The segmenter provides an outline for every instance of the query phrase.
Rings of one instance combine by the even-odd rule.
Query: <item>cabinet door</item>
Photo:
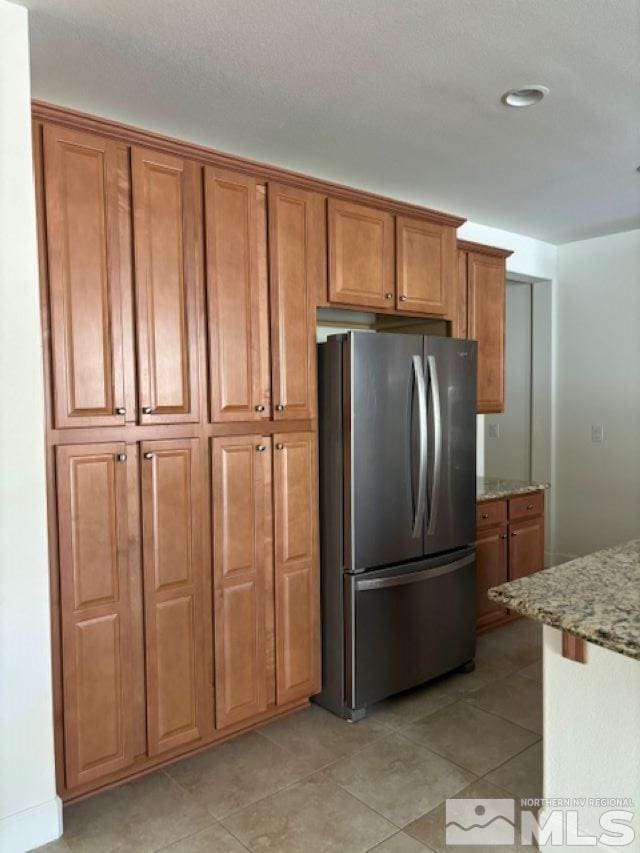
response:
[[[509,579],[514,580],[541,571],[544,567],[544,522],[543,517],[531,519],[510,524],[509,532]]]
[[[195,198],[198,167],[191,162],[149,150],[133,148],[132,153],[132,176],[134,223],[135,282],[137,310],[138,371],[140,418],[141,424],[197,422],[199,418],[198,392],[197,291],[199,287],[196,254]]]
[[[328,199],[329,289],[329,301],[367,308],[393,309],[395,297],[394,268],[394,232],[393,217],[384,211],[352,203]]]
[[[272,370],[274,419],[292,418],[309,419],[316,415],[316,377],[315,298],[319,288],[319,282],[325,275],[324,244],[323,198],[317,194],[275,184],[268,184],[269,245],[272,342]]]
[[[276,680],[278,705],[309,697],[320,690],[320,618],[317,532],[318,522],[316,441],[314,433],[290,433],[275,436],[274,467],[274,499],[276,626]]]
[[[270,417],[268,388],[263,387],[263,363],[268,367],[268,340],[261,339],[260,310],[265,310],[268,298],[266,276],[260,275],[259,238],[267,223],[259,215],[257,182],[251,177],[207,167],[205,171],[205,201],[211,397],[211,418],[213,422],[257,420]]]
[[[476,564],[477,568],[476,593],[476,604],[477,624],[480,629],[506,615],[506,609],[500,605],[488,599],[487,594],[488,589],[507,582],[508,578],[507,565],[507,525],[500,526],[478,531],[476,546]]]
[[[505,309],[505,260],[471,251],[468,255],[468,337],[478,341],[478,369],[477,400],[479,413],[502,412],[504,408]]]
[[[50,125],[44,125],[44,171],[46,206],[49,292],[51,320],[54,414],[55,427],[100,427],[125,423],[120,281],[119,276],[118,190],[118,163],[116,143],[99,137]]]
[[[266,575],[271,569],[268,529],[271,457],[270,439],[259,436],[213,438],[214,601],[216,728],[222,728],[258,714],[267,708],[267,655],[265,625],[266,601]]]
[[[57,497],[58,503],[62,647],[65,772],[67,786],[71,789],[116,772],[132,763],[134,755],[131,606],[128,573],[129,530],[127,500],[127,468],[136,464],[135,449],[129,454],[124,443],[62,446],[56,448]]]
[[[206,722],[207,704],[211,713],[210,694],[206,684],[204,618],[205,614],[202,527],[202,464],[199,439],[144,441],[141,446],[141,475],[147,690],[148,753],[156,755],[201,738]]]
[[[456,235],[454,227],[406,217],[398,216],[396,222],[397,310],[413,314],[420,313],[450,317],[455,300],[457,283],[457,260]]]

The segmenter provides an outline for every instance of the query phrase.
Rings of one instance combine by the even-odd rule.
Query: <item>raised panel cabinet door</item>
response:
[[[393,309],[395,304],[394,259],[394,224],[392,215],[378,209],[328,198],[329,301],[367,308]]]
[[[199,281],[196,242],[196,200],[198,167],[190,161],[145,149],[133,148],[131,152],[136,306],[137,318],[138,370],[140,424],[198,422],[198,343],[197,310]]]
[[[199,439],[186,439],[150,441],[141,443],[141,476],[147,691],[148,753],[156,755],[202,738],[211,689],[206,683],[204,617],[211,610],[206,606],[202,534],[203,468]]]
[[[422,313],[450,318],[453,314],[457,285],[457,252],[455,227],[402,216],[397,216],[396,221],[396,270],[397,287],[396,310],[413,314]]]
[[[468,338],[478,341],[478,368],[477,399],[478,413],[504,412],[505,358],[505,304],[506,292],[504,259],[493,257],[471,251],[468,255]]]
[[[54,424],[56,428],[109,426],[126,423],[123,361],[118,216],[118,160],[116,143],[96,136],[51,125],[44,125],[44,169],[50,313],[51,320]]]
[[[270,539],[267,528],[271,487],[271,439],[257,435],[213,438],[214,623],[216,727],[220,729],[254,716],[267,709],[267,701],[266,594],[267,574],[272,568],[269,553]]]
[[[266,258],[262,259],[259,253],[261,241],[266,240],[266,219],[259,205],[259,188],[255,178],[206,166],[205,171],[205,203],[210,380],[211,384],[211,418],[213,422],[259,420],[270,416],[268,388],[263,387],[263,364],[268,369],[268,340],[262,337],[260,325],[260,311],[266,308],[268,299],[266,275],[261,275],[262,264],[266,268]]]
[[[59,535],[60,596],[61,602],[65,778],[69,790],[126,768],[134,759],[134,738],[131,623],[132,619],[128,570],[129,531],[127,499],[128,466],[136,464],[135,454],[128,453],[124,443],[61,446],[56,447],[56,468]]]
[[[476,545],[476,606],[477,622],[479,629],[497,620],[506,615],[506,608],[488,599],[487,593],[490,588],[507,582],[508,578],[507,564],[508,548],[508,533],[506,524],[500,526],[478,531]]]
[[[512,523],[509,528],[509,580],[514,580],[541,571],[544,567],[544,519],[540,517],[528,520]]]
[[[326,275],[325,252],[324,198],[317,194],[277,184],[268,184],[269,258],[271,309],[272,372],[274,415],[275,420],[287,418],[310,419],[316,415],[316,365],[315,300],[321,281]]]
[[[320,624],[318,542],[317,461],[316,436],[312,433],[288,433],[274,436],[274,517],[276,628],[276,689],[277,701],[280,705],[311,696],[320,690]]]

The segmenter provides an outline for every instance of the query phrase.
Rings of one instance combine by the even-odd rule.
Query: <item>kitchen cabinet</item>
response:
[[[396,310],[410,314],[423,313],[436,316],[449,317],[455,302],[457,283],[457,254],[455,228],[438,223],[398,216],[396,220],[396,263],[397,275]]]
[[[56,428],[125,425],[125,396],[122,331],[121,327],[122,297],[120,282],[120,244],[118,226],[118,161],[116,143],[106,138],[48,124],[44,130],[44,195],[46,199],[48,290],[51,332],[51,362],[55,390],[53,420]]]
[[[540,571],[544,568],[544,493],[539,491],[509,498],[481,502],[477,504],[477,535],[476,539],[477,571],[476,579],[477,599],[477,630],[496,627],[517,617],[495,602],[490,601],[485,593],[492,587]]]
[[[454,335],[478,341],[478,376],[477,391],[478,413],[504,412],[505,360],[505,327],[506,259],[512,252],[473,243],[459,241],[459,262],[458,309],[454,326]],[[463,316],[466,305],[466,317]]]
[[[371,310],[393,308],[395,303],[394,256],[394,225],[393,216],[383,210],[329,198],[328,203],[328,243],[329,259],[328,284],[329,302],[367,308]]]
[[[211,713],[211,688],[206,684],[205,601],[206,586],[203,553],[202,485],[203,467],[199,438],[144,441],[141,445],[141,487],[146,666],[148,754],[153,756],[200,739],[206,731]]]
[[[133,148],[131,155],[138,361],[138,387],[141,423],[190,423],[199,421],[197,299],[197,262],[195,254],[196,230],[196,203],[198,167],[188,160],[141,148]]]

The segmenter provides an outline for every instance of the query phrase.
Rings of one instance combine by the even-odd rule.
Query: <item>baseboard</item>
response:
[[[53,841],[62,835],[62,802],[60,797],[56,796],[51,800],[0,819],[0,850],[4,853],[23,853]]]

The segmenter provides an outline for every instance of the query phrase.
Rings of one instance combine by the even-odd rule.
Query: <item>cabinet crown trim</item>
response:
[[[457,244],[458,249],[464,251],[477,253],[505,259],[513,254],[513,250],[504,249],[484,244],[458,239]]]
[[[356,202],[383,209],[395,214],[406,215],[457,227],[466,222],[465,218],[324,180],[283,168],[259,162],[167,136],[46,102],[33,99],[32,104],[32,117],[36,120],[55,123],[67,127],[92,132],[133,145],[149,147],[170,154],[176,154],[207,164],[250,174],[265,180],[275,181],[329,195],[335,198]]]

